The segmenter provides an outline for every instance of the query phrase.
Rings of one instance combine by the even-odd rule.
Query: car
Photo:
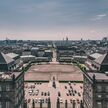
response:
[[[30,96],[34,94],[32,92],[28,94],[30,95]]]
[[[39,93],[35,93],[35,96],[39,95],[37,94]]]
[[[71,91],[73,94],[73,89]]]
[[[37,86],[39,83],[40,82],[37,82]]]
[[[59,98],[60,103],[64,103],[63,102],[62,98]]]
[[[72,99],[70,99],[71,104],[72,103]]]
[[[39,89],[38,89],[34,92],[39,92]]]
[[[70,96],[72,96],[72,93],[69,93]]]
[[[84,87],[80,86],[81,89]]]
[[[74,92],[73,95],[74,96],[75,96]]]
[[[48,99],[46,97],[45,102],[48,103]]]
[[[68,90],[69,94],[71,91],[72,90]]]
[[[30,90],[29,89],[29,93],[32,93],[34,91]]]
[[[25,87],[26,88],[28,88],[27,84]]]
[[[59,98],[61,95],[61,93],[59,91],[58,94]]]
[[[38,103],[38,99],[36,99],[38,98],[34,99],[35,103]]]
[[[70,96],[68,95],[70,94],[66,93],[67,96]]]
[[[67,89],[67,86],[65,86],[65,89]]]
[[[35,94],[33,91],[32,95],[34,96]]]
[[[47,96],[47,93],[45,91],[44,96]]]
[[[79,100],[77,103],[80,104]]]
[[[70,85],[71,83],[69,80],[68,84]]]
[[[31,99],[28,99],[28,103],[30,103]]]
[[[78,92],[78,96],[81,96],[80,92],[79,94]]]
[[[76,100],[73,100],[73,104],[75,101]]]
[[[39,104],[41,102],[41,98],[39,98],[38,101]]]
[[[78,91],[74,90],[75,93],[78,93],[76,92]]]
[[[72,86],[70,86],[70,89],[72,89]]]
[[[41,99],[42,103],[44,103],[44,99]]]
[[[76,83],[73,84],[76,85]]]
[[[48,96],[50,96],[50,92],[48,90]]]
[[[41,96],[43,96],[43,94],[45,93],[41,92]]]

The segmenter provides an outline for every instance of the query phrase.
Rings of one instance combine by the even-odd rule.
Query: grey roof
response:
[[[104,73],[94,73],[92,72],[87,74],[93,79],[93,75],[95,75],[95,79],[98,80],[108,80],[108,76]]]
[[[12,76],[15,75],[15,79],[16,78],[22,73],[20,72],[0,72],[0,80],[4,79],[5,81],[12,80]]]
[[[60,57],[60,59],[74,59],[71,57]]]
[[[89,55],[95,59],[99,58],[99,57],[103,55],[99,53],[92,53],[94,54]]]
[[[20,58],[35,58],[35,56],[31,55],[23,55],[25,56],[20,56]]]
[[[8,64],[14,62],[14,60],[5,54],[1,52],[0,53],[0,64]]]
[[[108,65],[108,53],[105,54],[96,59],[95,62],[99,64]]]
[[[39,47],[32,47],[31,50],[39,50]]]
[[[6,55],[13,59],[16,57],[20,56],[19,55],[14,53],[10,53],[6,54]]]

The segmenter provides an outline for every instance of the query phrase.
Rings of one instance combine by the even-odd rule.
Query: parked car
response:
[[[59,91],[58,94],[59,98],[61,95],[61,93]]]

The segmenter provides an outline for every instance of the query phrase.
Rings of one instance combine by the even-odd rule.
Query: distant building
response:
[[[108,108],[108,75],[107,75],[103,73],[94,73],[88,72],[90,73],[84,73],[84,84],[83,88],[84,86],[83,100],[84,104],[84,108]]]
[[[22,72],[16,72],[12,73],[10,72],[4,73],[6,72],[0,72],[0,108],[25,108],[23,107],[24,105],[24,73]]]
[[[58,61],[61,62],[65,62],[70,63],[74,60],[73,59],[72,57],[59,57]]]
[[[39,62],[37,63],[42,62],[50,62],[52,60],[48,57],[36,57],[35,60],[35,62]]]
[[[35,61],[35,59],[36,57],[32,55],[24,55],[26,56],[21,56],[21,60],[25,63],[29,62],[30,61]]]
[[[108,37],[104,37],[102,40],[103,42],[107,42],[108,41]]]
[[[43,57],[45,53],[46,52],[42,49],[39,49],[37,53],[38,58],[39,57]]]
[[[31,55],[31,50],[27,49],[25,49],[22,53],[23,56],[27,55]]]
[[[101,56],[103,55],[99,53],[94,53],[90,55],[88,55],[88,60],[92,62],[94,60],[100,57]]]
[[[108,71],[108,53],[107,53],[103,55],[94,60],[94,63],[93,61],[92,66],[98,70],[103,72]]]
[[[37,55],[39,48],[38,47],[34,47],[32,48],[31,49],[31,55],[37,56]]]
[[[20,66],[21,62],[20,57],[18,54],[12,53],[7,53],[9,54],[5,54],[14,60],[15,62],[16,68]]]
[[[11,58],[5,54],[1,52],[0,53],[0,71],[10,71],[14,70],[15,66],[15,64],[14,59]]]
[[[73,61],[75,61],[81,63],[85,63],[86,59],[87,61],[87,56],[73,56]]]
[[[50,50],[45,50],[44,57],[49,57],[51,59],[53,56],[53,52]]]

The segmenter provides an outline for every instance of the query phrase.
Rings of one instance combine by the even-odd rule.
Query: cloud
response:
[[[100,14],[98,15],[97,15],[93,18],[90,20],[94,21],[101,20],[108,15],[106,14]]]
[[[73,35],[73,39],[77,37],[78,35],[80,39],[80,35],[83,34],[88,35],[89,34],[94,36],[96,33],[96,36],[98,36],[97,32],[99,31],[94,28],[104,30],[106,36],[108,33],[106,29],[107,28],[108,28],[108,22],[107,18],[108,14],[108,0],[60,0],[1,0],[0,5],[0,32],[2,36],[6,36],[8,35],[13,38],[15,37],[9,35],[13,34],[15,31],[15,36],[19,38],[19,36],[22,38],[27,39],[24,37],[28,37],[26,38],[31,39],[31,36],[36,39],[41,37],[42,36],[46,35],[45,39],[46,37],[48,40],[48,35],[50,39],[55,38],[56,35],[58,39],[59,38],[57,33],[61,33],[64,32],[63,35],[64,37],[65,35],[65,34],[69,33],[69,35]],[[86,30],[86,28],[90,29],[91,30]],[[62,39],[62,34],[60,38]],[[83,31],[82,28],[85,28]],[[72,32],[77,31],[74,33]],[[29,33],[27,32],[28,30],[29,32]],[[20,34],[18,33],[21,32]],[[26,33],[21,33],[24,32]],[[0,38],[1,40],[1,35]]]

